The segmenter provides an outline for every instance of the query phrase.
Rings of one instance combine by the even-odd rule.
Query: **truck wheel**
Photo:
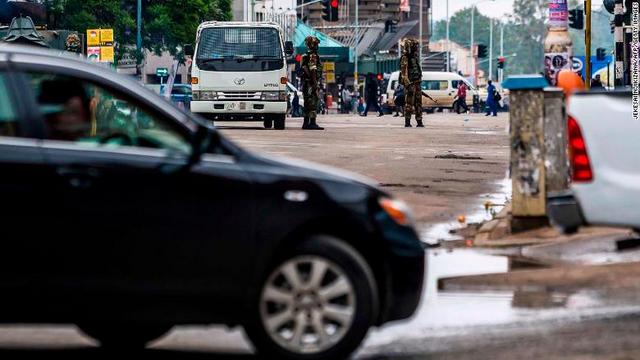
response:
[[[77,324],[78,328],[85,334],[99,342],[101,347],[116,349],[143,349],[146,344],[166,334],[172,327],[171,325],[157,324],[140,324],[118,323],[93,323],[91,324]]]
[[[286,115],[278,115],[275,120],[274,122],[275,124],[275,129],[278,130],[284,130],[285,128]]]
[[[250,321],[244,327],[258,353],[268,359],[306,360],[345,359],[358,347],[376,318],[378,310],[377,288],[371,269],[363,258],[350,246],[335,238],[327,236],[315,236],[302,243],[276,263],[262,283],[260,292],[253,302]]]
[[[264,128],[267,129],[271,129],[273,125],[273,121],[271,120],[264,120],[263,125],[264,123]]]

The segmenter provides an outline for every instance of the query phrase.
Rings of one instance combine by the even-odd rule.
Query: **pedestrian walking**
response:
[[[596,90],[600,89],[600,90],[604,89],[604,86],[601,80],[601,76],[599,74],[595,76],[595,78],[591,80],[591,89],[596,89]]]
[[[463,107],[466,114],[470,111],[466,103],[467,88],[465,83],[462,80],[459,85],[457,91],[456,100],[457,106],[454,106],[456,110],[457,114],[460,114],[460,111]]]
[[[487,93],[488,91],[487,100],[487,112],[484,116],[491,116],[489,115],[497,116],[497,107],[499,99],[499,95],[497,92],[496,88],[493,84],[491,80],[488,81]]]
[[[383,115],[382,111],[378,103],[379,101],[378,97],[379,88],[378,83],[375,77],[372,73],[367,74],[366,92],[366,108],[361,116],[366,117],[369,110],[373,109],[377,111],[379,117]]]
[[[404,115],[405,95],[405,90],[403,85],[399,84],[394,93],[394,102],[396,113],[393,117],[399,117],[401,111]]]
[[[400,77],[399,82],[405,87],[405,103],[404,107],[405,123],[405,127],[411,127],[411,117],[414,113],[417,124],[417,127],[424,127],[422,119],[423,112],[422,109],[422,91],[421,87],[422,77],[422,71],[419,58],[419,43],[413,39],[406,39],[403,41],[402,54],[400,64]]]
[[[307,53],[303,55],[301,63],[301,74],[303,84],[304,108],[304,117],[302,129],[307,130],[324,130],[324,128],[318,126],[316,121],[318,108],[321,105],[319,96],[320,84],[322,77],[322,67],[318,53],[319,40],[313,36],[309,36],[304,40],[307,47]]]
[[[350,111],[352,107],[351,106],[352,103],[351,94],[348,88],[345,86],[342,90],[342,113],[347,115]]]
[[[297,90],[294,94],[292,101],[292,117],[297,118],[295,117],[300,117],[302,116],[302,112],[300,106],[300,99],[298,95]]]

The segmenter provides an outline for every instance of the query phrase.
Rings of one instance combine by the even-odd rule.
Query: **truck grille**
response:
[[[260,100],[261,96],[261,92],[219,92],[218,95],[218,99],[221,100]]]

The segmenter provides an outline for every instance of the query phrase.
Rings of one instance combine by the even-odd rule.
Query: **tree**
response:
[[[180,45],[194,42],[197,26],[204,20],[231,20],[231,0],[143,0],[143,24],[142,29],[143,47],[158,53],[165,50],[175,55]],[[128,46],[136,43],[136,16],[137,0],[46,0],[50,16],[50,27],[61,28],[78,31],[82,33],[91,28],[113,28],[115,33],[116,41],[123,45],[119,48],[123,50]]]

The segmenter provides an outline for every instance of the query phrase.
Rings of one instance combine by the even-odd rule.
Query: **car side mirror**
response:
[[[194,49],[192,44],[185,44],[183,48],[185,56],[193,56],[194,54]]]
[[[285,55],[288,57],[292,56],[294,52],[294,48],[293,43],[292,41],[286,41],[285,44]]]
[[[188,163],[191,166],[198,163],[202,155],[206,153],[213,153],[217,149],[218,149],[221,143],[221,139],[219,133],[215,128],[200,124],[195,133],[192,142],[192,153]]]

